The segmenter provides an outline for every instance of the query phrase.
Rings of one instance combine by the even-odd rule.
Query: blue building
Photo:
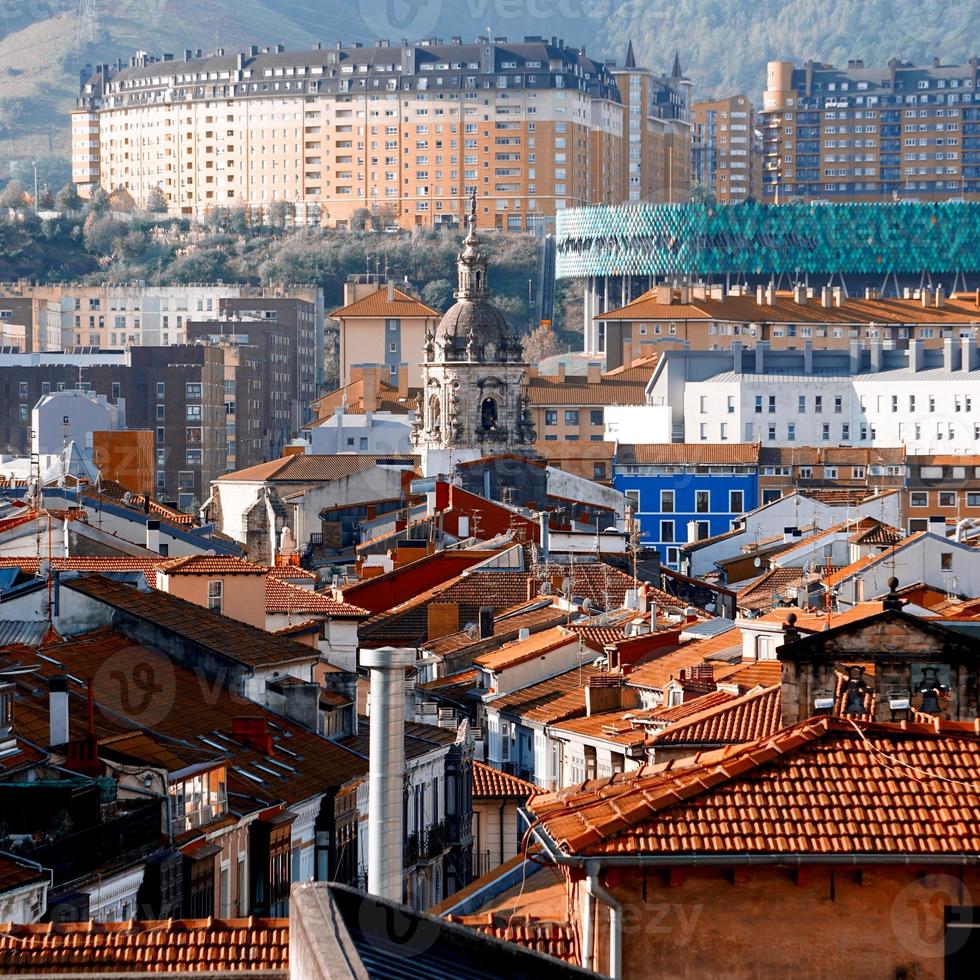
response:
[[[690,540],[700,540],[727,532],[735,519],[759,506],[759,445],[727,443],[709,444],[662,443],[639,445],[618,445],[613,462],[613,486],[626,495],[639,525],[642,546],[658,548],[662,563],[674,569],[679,567],[681,545]]]

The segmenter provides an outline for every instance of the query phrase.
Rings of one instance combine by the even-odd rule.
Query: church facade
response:
[[[523,394],[526,366],[519,340],[512,335],[505,319],[492,303],[487,277],[487,259],[476,232],[476,203],[473,197],[468,231],[458,258],[458,285],[455,304],[444,314],[434,332],[426,333],[422,369],[422,391],[417,406],[412,441],[420,454],[424,476],[451,475],[456,464],[502,453],[528,453],[535,438],[533,423]]]

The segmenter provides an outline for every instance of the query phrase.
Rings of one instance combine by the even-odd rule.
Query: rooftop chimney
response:
[[[387,284],[387,301],[390,303],[394,302],[395,298],[395,285],[393,280],[389,280]]]
[[[146,537],[145,546],[147,550],[155,554],[159,554],[160,550],[160,521],[157,519],[148,519],[146,522]]]
[[[798,305],[806,305],[806,288],[804,284],[799,283],[794,286],[793,292],[794,302]]]
[[[369,818],[368,823],[368,889],[370,893],[397,903],[403,899],[402,860],[404,844],[403,809],[405,759],[404,746],[405,696],[405,670],[417,661],[414,649],[385,647],[361,652],[361,664],[370,670]]]
[[[69,709],[68,678],[62,675],[52,677],[49,681],[49,745],[56,746],[67,744],[70,740],[69,731]]]
[[[935,298],[935,306],[942,309],[945,305],[945,292],[943,284],[940,284],[936,287],[934,296]]]
[[[821,288],[821,306],[828,309],[831,305],[831,291],[829,286],[825,286]]]
[[[965,372],[971,372],[976,370],[978,366],[977,361],[977,348],[976,335],[972,334],[961,338],[961,370]]]
[[[758,284],[756,288],[756,304],[760,306],[764,304],[765,300],[765,290],[762,284]]]
[[[909,366],[912,372],[916,372],[922,370],[924,365],[924,343],[922,339],[913,339],[909,345]]]
[[[741,341],[736,340],[732,342],[733,365],[733,371],[738,374],[742,373],[743,355],[743,346]]]
[[[960,350],[952,337],[946,337],[943,343],[943,351],[944,359],[943,364],[945,372],[952,372],[960,369]]]
[[[494,633],[494,607],[484,606],[479,608],[479,639],[483,640],[493,637]]]

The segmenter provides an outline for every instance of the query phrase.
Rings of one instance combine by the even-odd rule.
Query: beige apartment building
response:
[[[240,300],[270,300],[297,299],[304,304],[303,315],[310,319],[318,353],[322,361],[323,313],[322,289],[315,286],[283,286],[255,287],[238,284],[199,283],[173,286],[156,286],[139,283],[110,283],[87,285],[73,283],[44,285],[25,281],[0,284],[0,325],[8,346],[16,342],[23,352],[52,351],[83,347],[115,349],[137,346],[165,346],[187,342],[187,322],[214,319],[225,304]]]
[[[352,383],[352,367],[364,365],[377,365],[383,371],[385,383],[399,387],[399,367],[406,366],[408,385],[417,388],[422,384],[422,365],[426,332],[434,332],[441,314],[396,286],[394,281],[383,276],[366,274],[351,276],[344,285],[344,305],[328,314],[338,324],[340,355],[340,388]]]
[[[478,194],[478,225],[513,230],[548,227],[559,209],[591,203],[618,203],[625,200],[624,110],[617,81],[604,65],[556,38],[527,37],[519,44],[496,39],[392,45],[388,42],[288,52],[279,46],[242,52],[184,52],[183,60],[138,53],[125,65],[98,65],[83,83],[72,121],[73,178],[84,196],[97,187],[126,190],[142,206],[156,187],[164,193],[171,213],[200,217],[217,208],[246,207],[265,213],[278,201],[289,205],[294,222],[346,228],[369,212],[383,226],[410,228],[458,224],[473,189]]]
[[[943,65],[938,58],[927,68],[894,59],[884,67],[868,68],[861,60],[849,61],[845,69],[809,61],[800,67],[784,61],[769,62],[762,114],[764,152],[763,171],[763,201],[776,204],[789,198],[836,201],[980,199],[980,171],[975,152],[978,148],[977,123],[980,118],[980,59],[971,58],[967,65]]]
[[[648,200],[683,200],[689,176],[688,81],[661,77],[635,67],[615,72],[558,38],[527,37],[515,44],[503,38],[393,45],[388,42],[286,52],[281,45],[208,55],[185,50],[183,59],[137,52],[126,65],[100,65],[85,79],[72,120],[73,178],[83,196],[97,187],[127,191],[140,206],[159,187],[172,213],[201,217],[217,208],[244,207],[264,213],[279,201],[286,204],[294,222],[346,228],[371,216],[375,225],[407,228],[458,225],[472,191],[477,191],[479,226],[516,231],[550,227],[557,211],[586,204],[616,204],[630,199],[627,184]]]
[[[623,68],[609,66],[618,86],[624,112],[623,182],[626,202],[671,203],[687,202],[690,198],[691,144],[692,135],[691,108],[691,82],[683,76],[677,55],[669,77],[637,65],[633,46],[630,40]]]
[[[757,141],[755,108],[746,96],[739,94],[727,98],[695,103],[693,107],[693,136],[691,166],[692,180],[722,204],[759,198],[761,190],[761,140]]]

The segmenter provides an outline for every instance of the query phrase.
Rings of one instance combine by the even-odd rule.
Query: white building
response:
[[[42,396],[32,410],[32,452],[41,455],[59,455],[70,442],[74,442],[91,459],[93,446],[93,433],[99,431],[120,431],[125,429],[125,399],[120,399],[115,403],[110,403],[106,395],[86,390],[61,390]]]
[[[968,336],[945,339],[943,349],[926,350],[920,341],[912,341],[907,350],[898,350],[874,340],[868,348],[855,341],[849,351],[814,350],[808,341],[802,349],[773,351],[761,341],[754,349],[745,349],[736,341],[728,351],[665,351],[647,389],[648,405],[670,405],[674,430],[686,442],[758,442],[765,446],[904,446],[909,453],[936,454],[975,453],[980,446],[980,364],[975,333]]]
[[[329,455],[347,452],[385,453],[390,452],[403,453],[411,451],[411,432],[416,413],[398,414],[384,411],[380,412],[346,413],[342,407],[338,407],[332,416],[323,423],[309,430],[310,450],[313,454]]]

